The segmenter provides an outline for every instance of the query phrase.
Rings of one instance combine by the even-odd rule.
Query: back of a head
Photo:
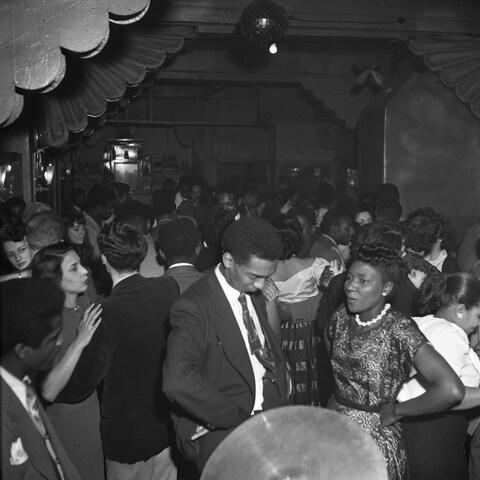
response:
[[[379,200],[376,205],[375,212],[375,217],[376,221],[391,221],[395,222],[400,220],[402,213],[402,209],[401,205],[398,200],[392,199],[386,198],[388,199]]]
[[[32,217],[26,225],[26,235],[29,246],[33,250],[37,250],[61,241],[63,237],[63,223],[61,218],[53,212],[42,212]]]
[[[405,243],[407,248],[415,252],[429,253],[433,245],[437,241],[438,229],[435,220],[436,213],[431,209],[427,207],[412,212],[407,218],[406,223],[406,234]]]
[[[164,190],[158,190],[153,193],[152,201],[152,205],[154,214],[157,218],[168,215],[172,215],[175,210],[175,195],[174,190]]]
[[[64,302],[64,293],[49,279],[26,278],[24,279],[10,280],[0,285],[1,309],[1,353],[2,357],[10,352],[18,343],[34,347],[38,347],[46,336],[52,331],[51,321],[62,313]]]
[[[116,221],[111,224],[105,226],[98,238],[98,242],[101,252],[112,267],[119,272],[130,272],[137,271],[146,255],[147,251],[147,243],[144,235],[134,227],[126,223],[121,223]]]
[[[257,217],[245,217],[229,225],[223,233],[222,242],[223,251],[231,254],[237,264],[246,264],[252,256],[262,259],[274,261],[280,259],[283,254],[283,246],[279,235],[274,227],[264,219]]]
[[[400,200],[400,196],[399,191],[397,186],[391,183],[384,183],[379,185],[375,194],[376,203],[377,202],[383,201],[387,199],[395,200],[399,202]]]
[[[289,215],[280,215],[273,220],[272,224],[276,229],[282,242],[283,248],[283,254],[281,258],[283,260],[288,259],[297,254],[301,247],[303,242],[302,228],[296,217]]]
[[[52,208],[48,204],[41,202],[30,202],[25,208],[22,219],[24,224],[26,224],[35,216],[40,213],[47,212],[52,212]]]
[[[372,245],[379,244],[383,245],[394,250],[398,253],[401,251],[403,242],[402,228],[399,223],[391,222],[376,222],[364,225],[359,228],[355,243],[357,248],[364,244],[368,244]]]
[[[164,254],[169,264],[173,259],[186,258],[193,258],[196,254],[196,250],[200,243],[200,234],[197,228],[193,222],[186,218],[181,218],[165,225],[160,234],[158,241],[158,245]]]
[[[342,219],[352,219],[352,215],[349,209],[345,207],[339,206],[330,209],[326,212],[321,225],[321,229],[323,233],[329,234],[333,226],[338,226]]]
[[[149,218],[149,207],[135,200],[131,200],[120,204],[115,211],[115,218],[117,222],[126,223],[134,227],[142,233],[147,234],[147,225]]]
[[[453,304],[464,304],[467,310],[475,306],[480,304],[480,280],[471,274],[462,272],[447,275],[440,273],[436,275],[428,277],[422,285],[419,303],[419,311],[421,315],[434,314],[442,307],[446,307]]]
[[[114,190],[107,185],[97,184],[93,184],[90,188],[87,193],[86,205],[87,209],[92,208],[96,206],[104,206],[109,204],[113,204],[116,200],[116,196]]]

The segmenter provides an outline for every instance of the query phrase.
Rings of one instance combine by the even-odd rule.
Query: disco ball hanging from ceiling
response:
[[[269,49],[271,53],[276,53],[276,44],[284,35],[288,27],[288,18],[287,13],[284,8],[276,4],[270,0],[255,0],[246,7],[241,16],[239,24],[239,31],[244,38],[253,45],[262,48]]]

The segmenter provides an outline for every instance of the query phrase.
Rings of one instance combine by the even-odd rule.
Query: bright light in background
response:
[[[269,53],[273,55],[277,53],[278,51],[278,49],[275,43],[272,43],[269,48]]]

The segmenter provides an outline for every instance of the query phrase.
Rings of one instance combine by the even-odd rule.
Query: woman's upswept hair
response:
[[[473,275],[468,273],[459,272],[450,275],[440,274],[427,278],[422,286],[418,308],[421,315],[434,314],[442,307],[448,306],[454,304],[464,304],[467,310],[475,306],[480,304],[480,280]]]
[[[128,272],[138,270],[147,252],[147,243],[144,235],[135,228],[127,223],[113,222],[112,224],[106,225],[98,238],[98,243],[101,251],[110,265],[116,270],[120,272]]]
[[[390,281],[394,283],[394,285],[404,280],[407,274],[407,269],[402,259],[397,251],[390,247],[382,244],[372,244],[366,243],[358,247],[353,261],[360,261],[380,270],[384,282]]]
[[[302,227],[296,218],[290,215],[283,214],[273,219],[272,224],[276,229],[280,237],[283,247],[283,254],[280,260],[289,260],[292,256],[297,254],[301,247],[303,242]]]
[[[53,280],[55,284],[60,285],[63,275],[61,267],[65,256],[69,251],[75,251],[73,246],[64,242],[59,242],[59,243],[42,248],[34,256],[32,262],[32,278],[47,278]]]

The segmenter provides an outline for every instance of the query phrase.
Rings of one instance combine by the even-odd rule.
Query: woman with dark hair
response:
[[[58,354],[59,359],[55,366],[42,377],[40,388],[43,398],[52,404],[47,409],[49,416],[71,459],[83,478],[95,480],[104,478],[103,453],[99,429],[100,417],[98,398],[95,391],[82,401],[71,403],[64,390],[85,348],[90,342],[101,320],[101,306],[92,304],[85,294],[87,289],[88,271],[81,265],[79,256],[71,245],[60,243],[41,249],[35,256],[32,263],[32,274],[34,278],[51,278],[61,289],[66,294],[62,316],[62,331],[63,343]]]
[[[447,217],[441,214],[435,213],[432,218],[432,220],[435,226],[435,241],[428,252],[426,254],[424,258],[441,272],[446,273],[451,273],[458,272],[459,269],[456,263],[456,249],[457,249],[454,229]]]
[[[302,228],[298,220],[293,216],[283,215],[276,218],[273,222],[282,241],[283,247],[283,255],[272,278],[278,290],[278,303],[281,326],[281,334],[282,348],[291,366],[293,389],[292,395],[294,403],[306,405],[317,405],[324,404],[327,399],[322,396],[322,387],[319,383],[318,367],[320,338],[314,330],[314,321],[321,297],[319,287],[321,277],[326,267],[335,267],[322,258],[300,258],[296,256],[303,243]]]
[[[8,262],[11,267],[9,271],[1,272],[5,274],[0,275],[0,282],[6,281],[10,279],[27,277],[31,276],[30,265],[31,267],[31,253],[25,235],[25,229],[23,225],[16,225],[8,224],[0,231],[0,239],[2,254]]]
[[[334,375],[335,393],[334,408],[348,416],[369,432],[384,456],[389,480],[402,480],[408,477],[406,453],[402,441],[399,419],[405,416],[419,415],[443,411],[460,402],[464,394],[464,387],[449,365],[429,344],[412,319],[392,310],[387,300],[391,296],[394,286],[406,273],[401,258],[396,251],[381,245],[360,245],[345,280],[346,304],[335,312],[327,329],[327,341],[330,346],[331,360]],[[396,396],[402,384],[409,376],[412,365],[426,379],[427,391],[418,398],[396,404]]]
[[[426,281],[422,286],[422,291],[420,311],[427,316],[414,317],[415,322],[433,347],[446,360],[462,381],[466,388],[464,399],[454,410],[468,409],[480,405],[480,359],[470,346],[469,335],[477,331],[480,324],[480,281],[471,275],[464,273],[457,273],[448,276],[438,275]],[[465,416],[459,412],[450,412],[442,414],[430,415],[409,419],[403,423],[403,430],[411,476],[416,480],[465,480],[467,476],[467,468],[465,452],[465,442],[467,438],[467,421]],[[397,398],[402,401],[417,397],[426,391],[417,377],[416,372],[412,370],[412,377],[402,388]],[[478,454],[472,457],[471,465],[475,465],[478,470],[480,459]],[[476,476],[470,478],[479,478],[479,469]]]

